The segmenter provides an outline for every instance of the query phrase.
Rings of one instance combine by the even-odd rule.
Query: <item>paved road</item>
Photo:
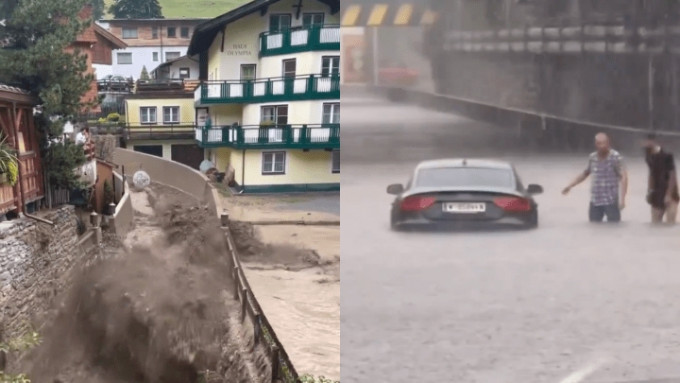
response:
[[[623,223],[616,227],[587,224],[588,185],[582,185],[565,198],[559,190],[586,165],[585,156],[533,154],[510,148],[516,140],[513,135],[450,115],[434,113],[413,107],[368,100],[346,103],[343,97],[343,175],[341,199],[342,241],[342,312],[342,383],[367,382],[412,382],[547,383],[680,382],[680,228],[653,228],[648,225],[648,210],[643,201],[645,169],[640,158],[628,158],[632,184]],[[394,233],[389,230],[388,214],[391,197],[384,192],[388,183],[403,182],[418,161],[437,157],[487,155],[491,152],[515,162],[525,183],[541,183],[546,193],[538,197],[541,227],[535,231],[504,233]]]

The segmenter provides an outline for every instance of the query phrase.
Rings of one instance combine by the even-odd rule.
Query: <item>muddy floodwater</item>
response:
[[[582,184],[565,197],[560,192],[587,164],[587,154],[540,154],[512,146],[512,135],[505,130],[410,106],[394,105],[379,101],[346,104],[343,116],[342,255],[342,377],[344,383],[381,381],[458,382],[500,383],[513,382],[648,382],[671,378],[680,381],[680,324],[677,319],[680,308],[680,227],[650,227],[650,212],[644,200],[646,189],[646,168],[638,153],[624,152],[630,175],[630,187],[621,225],[591,225],[587,222],[589,182]],[[540,183],[546,191],[536,199],[539,205],[539,229],[524,232],[420,233],[397,233],[389,231],[389,209],[392,198],[384,192],[387,184],[405,182],[418,160],[460,156],[502,158],[514,162],[524,183]]]

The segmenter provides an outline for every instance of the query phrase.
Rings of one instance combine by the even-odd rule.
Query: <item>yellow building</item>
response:
[[[185,84],[184,80],[167,80],[159,82],[137,84],[135,94],[127,97],[125,102],[126,108],[126,144],[127,148],[182,163],[197,170],[205,157],[204,150],[195,143],[195,112],[192,88],[198,83],[189,81]]]
[[[340,54],[340,0],[256,0],[197,26],[187,54],[198,57],[201,83],[194,92],[197,126],[195,139],[219,170],[234,175],[233,180],[243,192],[274,192],[340,190]]]

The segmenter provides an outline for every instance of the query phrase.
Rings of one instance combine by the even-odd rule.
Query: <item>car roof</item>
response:
[[[424,161],[418,164],[416,171],[423,169],[442,168],[470,167],[479,168],[504,169],[511,170],[513,166],[509,163],[504,161],[488,159],[475,159],[453,158],[447,159],[440,159]]]

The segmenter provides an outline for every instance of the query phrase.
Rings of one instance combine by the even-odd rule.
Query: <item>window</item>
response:
[[[283,60],[282,70],[284,78],[285,77],[295,77],[296,73],[296,59],[290,59],[286,60]]]
[[[324,23],[324,16],[326,16],[322,13],[304,13],[303,16],[303,25],[306,29],[307,28],[314,26],[322,26]]]
[[[322,77],[338,76],[339,74],[340,60],[340,56],[326,56],[322,58]]]
[[[179,107],[174,106],[172,107],[164,107],[163,110],[163,122],[166,124],[174,124],[179,123]]]
[[[140,115],[141,123],[144,124],[154,124],[157,122],[156,113],[157,112],[156,107],[141,107],[140,110]]]
[[[180,79],[185,79],[190,78],[190,68],[180,68],[179,71],[179,75]]]
[[[340,150],[338,149],[339,150],[334,150],[332,151],[331,160],[332,164],[331,165],[332,169],[332,173],[340,173]]]
[[[271,14],[270,17],[270,26],[269,30],[274,33],[289,30],[291,27],[291,14]]]
[[[167,34],[168,38],[176,38],[176,27],[168,27],[167,30]]]
[[[242,81],[249,80],[255,80],[256,78],[256,64],[241,64],[241,67],[240,78]]]
[[[167,52],[166,55],[166,62],[180,58],[180,52]]]
[[[138,37],[138,32],[137,28],[127,27],[123,27],[122,30],[122,35],[123,39],[137,39]]]
[[[340,103],[323,103],[323,124],[340,124]]]
[[[274,121],[278,125],[288,125],[288,105],[279,105],[277,106],[263,106],[261,110],[261,122],[270,121]]]
[[[152,27],[152,39],[158,39],[159,37],[159,28],[157,26],[153,26],[155,27]]]
[[[280,151],[276,152],[262,152],[262,175],[275,174],[285,174],[285,169],[286,151]]]
[[[189,37],[190,32],[189,27],[181,27],[180,32],[180,34],[181,38],[188,39]]]
[[[132,53],[117,53],[117,58],[118,64],[132,64]]]
[[[157,52],[153,52],[153,61],[155,62],[159,61],[159,53]]]

